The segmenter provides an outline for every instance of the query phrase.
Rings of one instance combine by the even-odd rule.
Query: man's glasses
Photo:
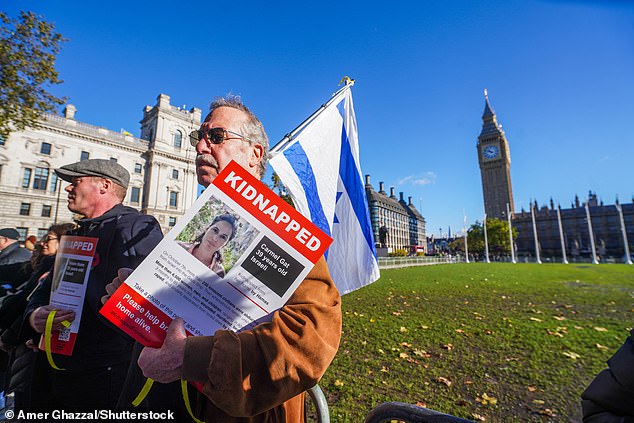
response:
[[[54,240],[58,240],[58,238],[56,237],[50,236],[48,236],[44,238],[42,242],[47,243]]]
[[[238,139],[242,141],[252,143],[249,139],[238,133],[234,132],[218,127],[212,128],[201,128],[201,129],[192,131],[189,135],[191,145],[196,147],[201,139],[205,139],[208,143],[215,144],[221,144],[225,142],[225,140],[232,139]],[[236,136],[230,138],[229,134]]]

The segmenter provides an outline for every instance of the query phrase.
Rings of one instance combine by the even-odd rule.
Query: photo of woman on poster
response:
[[[180,245],[201,262],[216,273],[219,277],[223,278],[226,273],[223,263],[223,255],[222,250],[225,245],[234,238],[237,230],[236,218],[231,214],[222,214],[215,217],[209,226],[206,227],[191,243],[179,242]]]

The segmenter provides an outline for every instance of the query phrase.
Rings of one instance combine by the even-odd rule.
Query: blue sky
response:
[[[482,219],[483,203],[476,148],[484,104],[484,88],[509,140],[512,160],[511,171],[516,210],[527,208],[531,198],[545,204],[551,197],[567,208],[578,193],[582,201],[592,189],[607,203],[633,201],[632,169],[634,154],[634,1],[540,1],[536,0],[420,2],[293,2],[125,1],[92,2],[4,0],[3,9],[13,16],[22,8],[44,15],[68,39],[56,63],[64,83],[52,89],[78,108],[76,119],[115,130],[122,128],[138,136],[143,106],[155,104],[158,93],[170,94],[173,104],[206,109],[212,97],[228,93],[239,94],[263,122],[273,145],[330,97],[345,74],[357,80],[353,90],[359,133],[362,169],[377,190],[380,180],[409,196],[427,219],[427,234],[461,230],[465,211],[468,223]]]

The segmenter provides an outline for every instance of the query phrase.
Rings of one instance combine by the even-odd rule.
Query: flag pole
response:
[[[269,155],[272,156],[277,154],[287,146],[292,141],[296,134],[309,124],[327,108],[333,103],[338,100],[343,93],[354,85],[355,80],[345,76],[340,83],[345,82],[344,86],[332,95],[331,99],[318,108],[318,109],[301,123],[297,127],[287,134],[274,146],[270,150]]]
[[[540,253],[538,237],[537,228],[536,224],[535,213],[532,200],[531,201],[531,214],[533,230],[534,238],[534,244],[536,259],[536,263],[538,264],[542,264],[541,258],[540,257]]]
[[[585,206],[586,213],[588,226],[589,237],[591,245],[592,257],[592,263],[595,264],[599,264],[598,258],[597,257],[595,243],[592,226],[591,219],[591,215],[589,209],[589,201],[586,201]]]
[[[512,234],[512,228],[511,215],[510,210],[509,203],[506,203],[509,232],[510,245],[511,255],[511,259],[512,263],[516,263],[514,248],[514,242]]]
[[[463,210],[464,225],[463,227],[464,233],[465,253],[465,262],[467,263],[471,262],[469,261],[468,244],[468,237],[467,222],[466,215],[464,209]]]
[[[565,242],[562,224],[561,217],[560,206],[558,203],[557,210],[557,214],[559,230],[561,246],[562,250],[562,264],[568,264],[568,262],[566,252]]]
[[[487,229],[486,221],[487,217],[486,212],[484,213],[483,224],[484,235],[485,249],[485,259],[486,263],[490,263],[489,252],[488,244]]]
[[[625,263],[629,265],[633,264],[630,256],[630,252],[628,242],[626,229],[625,225],[621,206],[617,198],[616,204],[615,204],[619,215],[620,225],[621,227],[624,246],[625,258]]]

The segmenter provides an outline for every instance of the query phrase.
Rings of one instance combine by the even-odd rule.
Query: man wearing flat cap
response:
[[[113,409],[115,405],[128,368],[133,340],[113,326],[99,315],[100,299],[105,292],[105,286],[117,276],[117,268],[135,268],[163,238],[158,222],[151,216],[145,215],[132,208],[122,205],[129,182],[129,172],[114,161],[99,159],[91,159],[63,166],[55,171],[59,178],[70,183],[65,189],[68,194],[68,209],[84,217],[77,222],[79,227],[68,235],[99,238],[88,280],[79,329],[72,356],[54,355],[55,365],[66,370],[60,371],[51,369],[50,391],[46,395],[50,400],[50,409],[79,410]],[[31,328],[38,333],[43,333],[47,317],[54,307],[49,305],[52,278],[49,276],[38,290],[34,293],[26,311]],[[57,310],[53,324],[53,330],[62,329],[61,321],[72,321],[75,316],[71,310]]]
[[[0,231],[0,265],[5,265],[29,261],[31,257],[31,253],[27,250],[18,244],[19,234],[17,230],[13,228],[2,228]]]

